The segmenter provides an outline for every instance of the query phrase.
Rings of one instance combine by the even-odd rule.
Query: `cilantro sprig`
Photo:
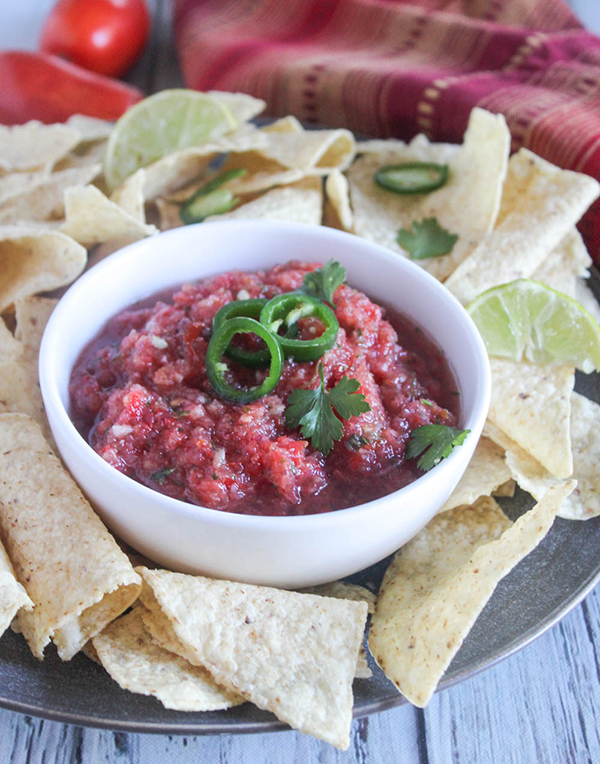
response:
[[[363,393],[357,393],[360,386],[358,380],[345,377],[328,391],[325,387],[323,365],[319,362],[320,385],[315,389],[295,389],[289,396],[285,416],[288,428],[293,429],[299,428],[302,435],[311,441],[312,446],[327,456],[332,449],[335,441],[341,440],[343,433],[343,425],[339,418],[347,419],[372,410]]]
[[[429,471],[443,459],[448,457],[452,452],[454,448],[463,444],[470,430],[461,430],[454,427],[443,425],[424,425],[414,429],[407,444],[406,457],[410,459],[421,456],[417,463],[418,467],[424,471]]]
[[[410,254],[411,259],[427,259],[444,255],[450,253],[458,239],[458,235],[448,231],[441,226],[435,217],[413,222],[410,231],[403,228],[399,230],[396,240],[400,246]]]
[[[338,286],[345,282],[346,274],[346,269],[341,266],[336,260],[330,259],[322,268],[318,268],[314,271],[306,274],[303,281],[303,286],[301,291],[333,305],[333,295]]]

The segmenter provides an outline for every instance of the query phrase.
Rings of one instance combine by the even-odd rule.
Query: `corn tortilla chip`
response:
[[[0,317],[0,364],[3,364],[17,360],[21,357],[23,350],[21,343],[14,337],[13,333],[9,330],[4,321]]]
[[[40,292],[49,291],[71,283],[84,269],[87,258],[86,250],[74,240],[61,232],[42,227],[30,225],[26,226],[0,226],[0,313],[16,301]]]
[[[440,514],[397,554],[385,575],[379,595],[376,612],[372,618],[369,644],[372,654],[386,674],[411,703],[422,708],[428,703],[440,679],[501,579],[522,559],[537,546],[547,533],[563,500],[573,489],[575,482],[569,481],[561,486],[552,488],[540,503],[511,524],[491,497],[480,498],[473,506],[456,508]]]
[[[74,127],[62,124],[45,125],[35,120],[22,125],[7,127],[0,124],[0,168],[6,172],[21,171],[36,169],[44,167],[49,168],[71,151],[81,141],[81,133]]]
[[[473,251],[493,227],[499,209],[502,186],[505,177],[510,137],[502,115],[493,115],[480,109],[473,109],[462,147],[452,152],[443,143],[441,148],[423,141],[415,141],[392,154],[379,151],[369,151],[357,160],[348,172],[355,233],[403,255],[408,255],[395,240],[400,228],[410,229],[414,221],[435,217],[442,226],[459,237],[450,254],[416,262],[442,281]],[[379,187],[374,183],[374,174],[382,166],[410,161],[440,161],[439,156],[449,155],[447,160],[450,170],[448,182],[441,188],[428,194],[400,195]]]
[[[209,91],[208,94],[228,108],[237,123],[239,124],[250,121],[263,112],[266,106],[265,101],[244,93],[234,93],[223,91]]]
[[[356,143],[353,135],[350,131],[343,129],[330,130],[276,131],[270,132],[268,144],[262,151],[266,157],[276,161],[287,168],[313,172],[319,174],[326,174],[334,169],[344,170],[349,167],[355,155]]]
[[[0,203],[0,225],[15,224],[23,221],[34,220],[41,221],[53,218],[62,218],[64,214],[64,191],[70,187],[90,183],[99,173],[101,169],[100,165],[95,164],[79,168],[62,170],[48,175],[38,173],[35,182],[10,198]]]
[[[75,114],[68,118],[65,124],[79,132],[79,142],[83,143],[101,141],[107,139],[110,135],[115,124],[106,120],[79,114]]]
[[[206,669],[192,665],[182,658],[154,643],[150,634],[143,625],[142,608],[138,608],[108,625],[102,632],[94,637],[92,642],[102,666],[122,688],[133,692],[156,697],[166,708],[182,711],[208,711],[224,709],[240,703],[243,699],[217,687]]]
[[[144,200],[145,172],[143,168],[140,171],[136,172],[130,183],[115,190],[111,196],[111,200],[133,218],[143,224],[146,223],[145,215]]]
[[[488,288],[517,279],[530,277],[542,263],[545,258],[571,230],[585,211],[600,193],[600,184],[590,176],[557,168],[524,148],[510,158],[500,214],[495,228],[447,280],[446,285],[464,305]]]
[[[505,462],[504,455],[504,450],[488,438],[482,437],[479,442],[472,458],[463,476],[455,489],[440,511],[446,511],[462,505],[469,505],[482,496],[489,496],[500,486],[511,479],[511,474]]]
[[[325,191],[328,202],[330,203],[335,213],[336,219],[332,226],[344,230],[352,232],[353,228],[353,215],[350,203],[348,182],[346,176],[336,168],[327,177],[325,185]]]
[[[502,359],[490,358],[492,373],[492,393],[488,418],[547,469],[556,478],[567,478],[572,474],[573,468],[570,435],[570,417],[571,395],[575,377],[573,368],[514,362]]]
[[[96,186],[74,186],[65,191],[66,219],[61,231],[82,244],[89,245],[117,241],[123,243],[130,243],[158,232],[154,226],[147,225],[134,217],[117,204],[106,197]],[[127,190],[123,189],[119,193],[129,193],[133,186],[129,185]],[[137,178],[134,183],[140,182]]]
[[[298,119],[291,115],[289,115],[262,127],[262,131],[267,133],[274,132],[279,132],[290,133],[288,132],[300,133],[304,132],[304,128]]]
[[[511,479],[502,484],[492,491],[492,497],[513,497],[515,492],[516,486],[516,481],[511,478]]]
[[[564,501],[558,513],[560,517],[573,520],[586,520],[600,515],[600,474],[598,467],[600,456],[600,405],[577,393],[572,391],[570,426],[573,461],[573,477],[577,482],[576,488]],[[550,488],[560,482],[557,478],[553,477],[543,466],[500,431],[494,430],[489,434],[497,440],[503,440],[506,448],[507,465],[518,484],[538,500],[542,498]],[[489,424],[485,427],[489,430]]]
[[[139,577],[69,475],[51,451],[37,424],[22,414],[1,414],[0,419],[0,532],[18,579],[35,605],[32,613],[19,612],[19,625],[34,655],[42,660],[45,646],[53,639],[63,660],[71,659],[86,642],[123,611],[137,598],[141,585]]]
[[[592,261],[577,229],[571,229],[531,275],[532,279],[539,281],[556,290],[575,298],[577,280],[588,275],[588,269]]]
[[[32,610],[33,604],[22,585],[17,580],[10,560],[2,544],[0,544],[0,636],[6,631],[13,619],[21,608],[28,611]]]
[[[294,184],[275,188],[229,212],[207,218],[207,222],[212,220],[259,219],[280,220],[317,225],[321,223],[323,197],[322,188],[322,183],[320,178],[308,177]]]
[[[344,749],[348,747],[352,705],[352,684],[367,613],[367,603],[342,600],[161,571],[142,570],[142,575],[178,637],[198,663],[208,668],[217,683],[244,696],[261,708],[272,711],[282,721]],[[141,596],[144,605],[148,599],[145,586]]]

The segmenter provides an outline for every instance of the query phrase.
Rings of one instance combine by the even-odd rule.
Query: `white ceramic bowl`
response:
[[[181,228],[132,244],[95,266],[71,287],[54,311],[44,335],[40,356],[40,383],[51,429],[64,461],[109,528],[129,544],[157,562],[172,569],[247,582],[286,587],[302,587],[337,579],[366,567],[389,555],[416,534],[445,502],[465,470],[480,436],[489,404],[491,382],[487,354],[475,326],[461,305],[444,287],[417,265],[361,238],[329,228],[260,221],[224,221]],[[472,430],[465,443],[433,470],[397,492],[359,506],[317,515],[282,517],[265,517],[226,513],[174,500],[134,481],[107,464],[79,435],[68,415],[68,386],[70,374],[79,353],[111,317],[135,302],[165,288],[235,268],[253,270],[296,259],[325,262],[332,257],[347,268],[347,282],[376,299],[396,307],[424,329],[445,352],[460,392],[462,428]]]

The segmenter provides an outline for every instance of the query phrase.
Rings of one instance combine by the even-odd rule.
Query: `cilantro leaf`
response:
[[[424,425],[413,429],[406,450],[406,457],[411,459],[423,454],[417,463],[418,467],[424,471],[428,471],[453,452],[454,447],[462,445],[470,431],[444,425]]]
[[[346,275],[346,270],[337,262],[331,259],[322,268],[318,268],[314,271],[306,274],[303,281],[302,291],[326,302],[333,304],[333,295],[336,289],[345,281]]]
[[[459,236],[450,232],[440,226],[435,216],[418,222],[414,221],[410,230],[400,229],[396,240],[400,246],[410,254],[411,259],[425,259],[442,256],[451,252]]]
[[[315,389],[296,389],[290,395],[285,413],[286,423],[289,429],[299,428],[302,435],[311,441],[312,446],[326,456],[332,449],[335,441],[340,440],[343,434],[343,426],[338,416],[347,419],[372,410],[362,393],[357,392],[360,386],[358,380],[345,377],[328,392],[325,388],[323,365],[319,363],[320,385]]]
[[[155,472],[150,475],[150,479],[156,482],[160,485],[163,485],[167,477],[172,474],[175,470],[174,466],[173,468],[162,468]]]

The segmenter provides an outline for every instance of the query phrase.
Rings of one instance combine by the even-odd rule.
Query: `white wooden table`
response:
[[[98,764],[105,761],[120,764],[193,764],[216,761],[225,764],[287,764],[308,762],[358,764],[535,764],[579,764],[600,762],[600,586],[560,623],[529,646],[498,665],[435,696],[425,711],[407,705],[354,722],[351,747],[345,754],[295,731],[238,736],[181,737],[116,733],[51,722],[0,710],[0,762],[19,764]],[[169,42],[169,9],[167,0],[154,0],[155,21],[153,43],[130,77],[146,92],[180,84],[173,49]],[[43,18],[55,0],[2,0],[0,7],[0,48],[35,49]],[[573,7],[592,30],[600,34],[600,0],[570,0]]]

